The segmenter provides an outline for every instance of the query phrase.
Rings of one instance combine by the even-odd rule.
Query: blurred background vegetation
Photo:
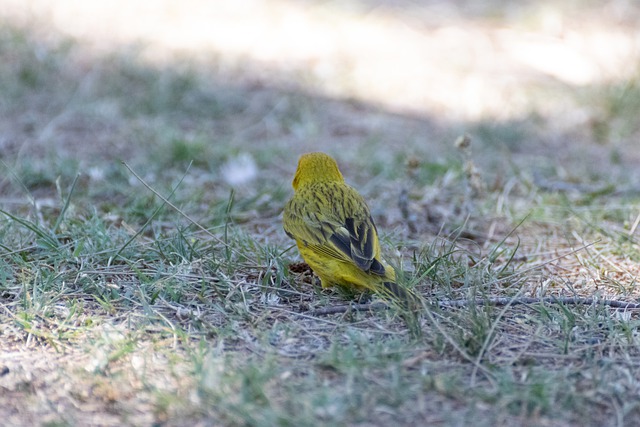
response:
[[[183,171],[192,159],[194,168],[188,178],[204,204],[210,202],[211,187],[226,185],[243,169],[239,181],[250,186],[266,185],[278,192],[295,168],[295,160],[301,152],[320,149],[338,156],[354,180],[362,182],[382,173],[387,180],[401,177],[407,158],[418,158],[427,181],[451,165],[454,138],[465,131],[473,137],[475,157],[493,183],[514,172],[532,181],[535,173],[571,182],[637,185],[640,156],[638,145],[640,98],[637,4],[630,1],[505,2],[441,1],[309,1],[171,2],[2,0],[0,40],[0,147],[5,170],[0,189],[4,195],[19,195],[23,190],[11,176],[18,176],[28,190],[50,195],[59,176],[66,185],[80,171],[82,192],[97,192],[94,202],[107,208],[120,196],[128,194],[128,176],[117,160],[125,160],[157,181]]]

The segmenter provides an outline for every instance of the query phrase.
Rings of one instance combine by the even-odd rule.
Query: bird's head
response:
[[[292,185],[295,190],[311,183],[320,182],[344,182],[344,179],[335,160],[327,154],[321,152],[305,153],[300,157]]]

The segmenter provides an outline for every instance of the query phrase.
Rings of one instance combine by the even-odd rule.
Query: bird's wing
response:
[[[357,192],[349,187],[343,187],[338,191],[332,191],[329,204],[325,203],[313,204],[314,208],[320,206],[320,210],[303,209],[310,204],[307,195],[301,194],[290,201],[285,210],[285,230],[289,236],[299,241],[318,252],[334,258],[353,263],[363,271],[381,275],[385,274],[384,266],[376,258],[379,253],[379,245],[376,227],[364,200]]]

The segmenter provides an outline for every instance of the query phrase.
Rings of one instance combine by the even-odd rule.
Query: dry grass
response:
[[[639,302],[640,252],[638,245],[638,54],[633,32],[639,9],[631,2],[489,4],[483,8],[467,2],[259,2],[240,8],[233,2],[144,3],[0,0],[0,169],[0,415],[6,425],[508,425],[633,425],[640,415],[638,310],[549,303],[499,306],[473,303],[496,297],[592,297]],[[369,199],[389,260],[428,302],[416,320],[391,310],[322,312],[359,296],[319,289],[281,229],[280,219],[298,154],[316,149],[335,154],[348,180]],[[471,135],[471,148],[456,147],[455,140],[463,132]],[[434,304],[462,298],[469,304],[459,307]]]

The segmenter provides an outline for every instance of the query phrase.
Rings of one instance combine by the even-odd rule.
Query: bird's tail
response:
[[[386,294],[396,301],[401,304],[402,307],[408,309],[413,310],[417,309],[420,305],[421,299],[417,294],[410,290],[394,282],[384,282],[383,285],[384,289],[384,293]]]

